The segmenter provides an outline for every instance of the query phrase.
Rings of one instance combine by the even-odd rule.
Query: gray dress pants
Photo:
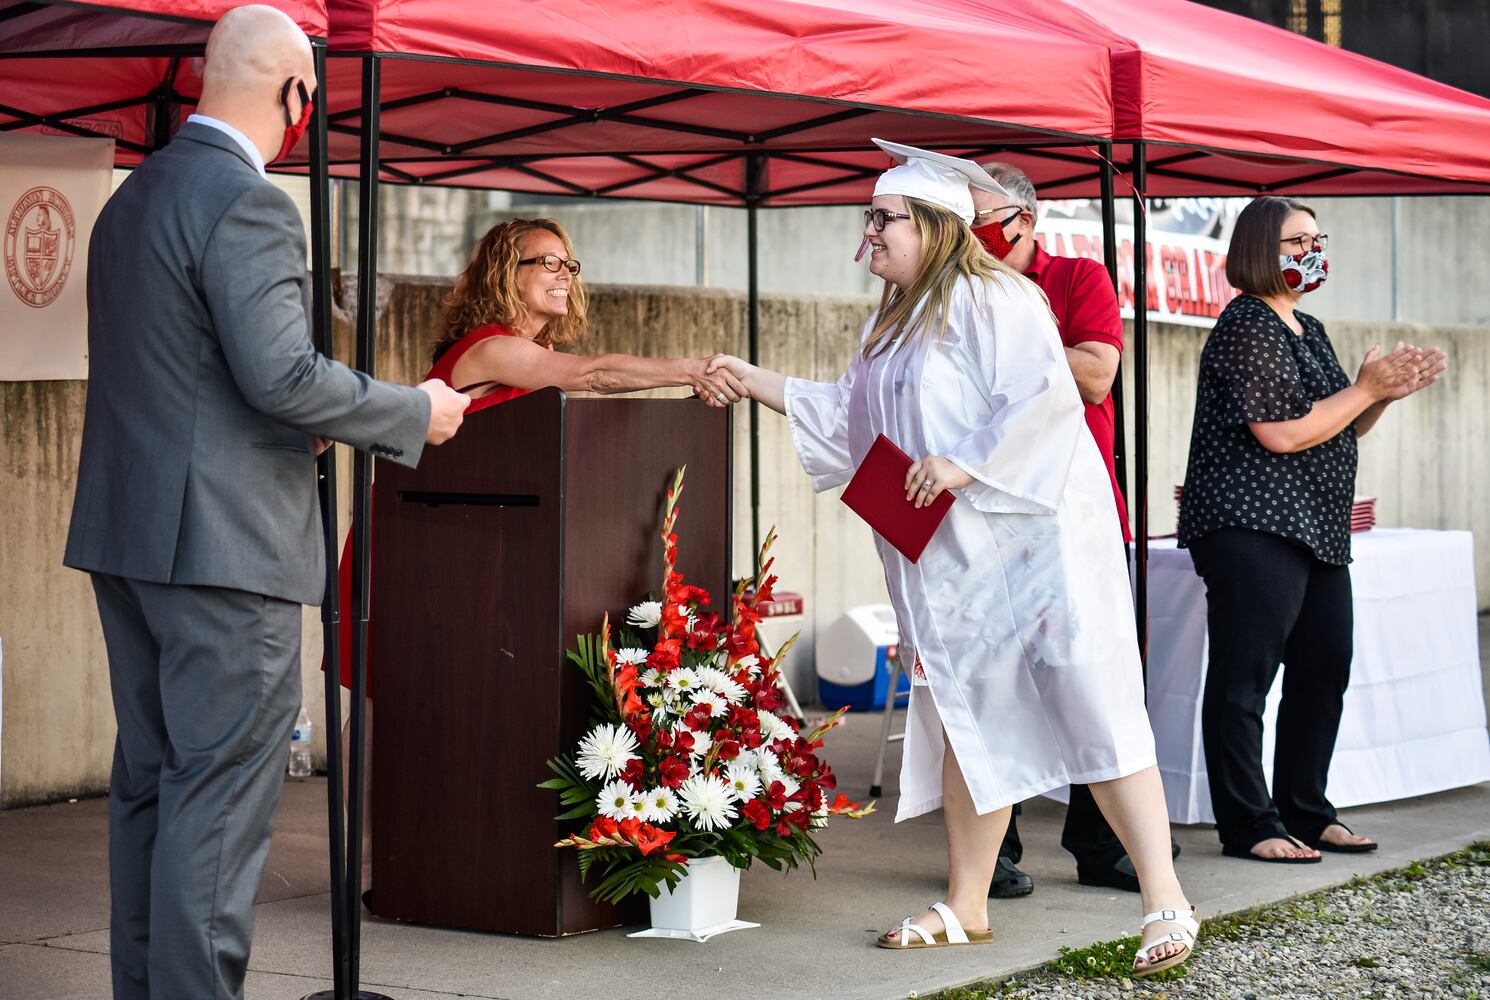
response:
[[[96,573],[92,577],[106,644],[118,730],[110,790],[111,965],[115,1000],[235,1000],[242,997],[252,935],[252,908],[266,856],[283,782],[288,742],[300,703],[300,605],[266,596],[228,589],[157,584]]]

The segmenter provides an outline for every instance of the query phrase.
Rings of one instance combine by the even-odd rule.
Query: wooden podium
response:
[[[723,604],[730,591],[730,414],[692,399],[573,399],[548,388],[470,415],[453,441],[426,451],[417,471],[379,461],[375,483],[370,645],[376,707],[372,754],[372,911],[380,917],[448,927],[552,936],[645,921],[644,903],[619,908],[593,903],[580,882],[574,852],[551,846],[575,827],[552,818],[562,810],[556,793],[535,786],[551,776],[545,760],[576,747],[591,721],[592,691],[565,655],[577,634],[598,632],[603,612],[617,622],[629,606],[662,587],[660,523],[665,493],[676,467],[688,465],[678,528],[681,572]]]

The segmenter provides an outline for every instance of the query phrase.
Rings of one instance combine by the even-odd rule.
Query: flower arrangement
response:
[[[685,470],[679,470],[667,494],[663,526],[664,580],[660,598],[631,607],[615,648],[608,614],[598,635],[579,637],[568,658],[584,672],[596,696],[597,722],[572,754],[548,761],[556,776],[539,786],[558,791],[565,810],[559,819],[588,819],[588,827],[554,845],[576,848],[583,879],[598,868],[599,879],[589,890],[596,899],[614,903],[639,890],[657,898],[663,882],[671,889],[685,875],[689,859],[718,855],[740,870],[757,860],[779,871],[813,862],[821,850],[811,835],[834,814],[860,818],[874,809],[830,794],[837,784],[831,768],[816,755],[825,733],[841,723],[842,708],[804,736],[795,720],[777,714],[784,700],[777,688],[780,664],[796,637],[768,658],[756,638],[759,604],[772,600],[769,551],[775,540],[774,528],[761,547],[758,575],[735,588],[729,622],[710,609],[711,598],[706,589],[687,585],[677,569],[676,523]]]

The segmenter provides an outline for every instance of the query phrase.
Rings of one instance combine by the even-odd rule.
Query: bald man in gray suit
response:
[[[316,82],[309,42],[290,19],[273,8],[247,5],[222,17],[208,40],[202,101],[172,142],[135,170],[104,208],[92,233],[88,274],[90,378],[78,482],[65,563],[91,574],[106,642],[118,730],[110,792],[111,962],[115,997],[124,1000],[226,1000],[241,997],[252,937],[252,910],[282,786],[288,740],[300,703],[300,605],[320,603],[325,577],[314,468],[315,448],[335,439],[406,465],[456,432],[468,400],[440,382],[409,388],[376,381],[318,355],[308,337],[304,231],[292,201],[264,178],[264,162],[279,157],[304,128]]]

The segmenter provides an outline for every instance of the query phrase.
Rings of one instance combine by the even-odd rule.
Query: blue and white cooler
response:
[[[885,604],[860,606],[849,610],[818,636],[816,646],[816,664],[820,699],[825,708],[834,709],[846,705],[852,710],[865,711],[882,709],[886,701],[892,657],[897,654],[898,628],[892,606]],[[906,675],[901,673],[898,685],[900,691],[908,691],[910,683]]]

